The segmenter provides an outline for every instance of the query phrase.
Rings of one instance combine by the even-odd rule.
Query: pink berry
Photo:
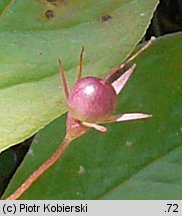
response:
[[[70,93],[67,101],[68,109],[72,117],[78,120],[83,122],[96,123],[104,121],[106,118],[112,114],[116,107],[117,101],[117,95],[114,89],[110,83],[106,82],[99,78],[93,77],[84,77],[86,78],[79,79],[75,84],[72,89]]]

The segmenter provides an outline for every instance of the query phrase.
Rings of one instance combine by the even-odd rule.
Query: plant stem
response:
[[[6,200],[15,200],[19,198],[36,180],[50,167],[62,156],[68,147],[72,140],[68,137],[66,136],[58,148],[49,159],[42,164],[37,170],[32,173],[18,189],[8,197],[7,196]]]

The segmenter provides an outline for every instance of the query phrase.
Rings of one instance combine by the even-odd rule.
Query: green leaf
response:
[[[182,188],[181,190],[182,182],[182,165],[181,167],[182,161],[182,147],[178,147],[160,158],[156,161],[151,162],[143,168],[137,174],[130,177],[127,181],[120,184],[112,190],[107,193],[101,198],[108,199],[158,199],[162,200],[167,199],[182,199]]]
[[[182,199],[182,187],[181,157],[182,153],[181,149],[182,145],[182,114],[181,110],[182,104],[182,76],[181,72],[182,64],[181,58],[182,52],[182,34],[177,34],[165,37],[159,39],[136,60],[137,68],[127,86],[120,95],[117,113],[141,112],[154,114],[152,118],[143,120],[111,124],[107,125],[108,129],[107,133],[100,133],[94,130],[85,135],[72,143],[63,157],[31,186],[21,198],[24,199],[131,199],[146,199],[150,198],[155,199]],[[4,197],[12,192],[41,164],[51,156],[63,138],[65,133],[65,114],[37,134],[31,149],[24,162],[13,179]]]
[[[80,50],[82,45],[86,48],[84,63],[84,74],[102,76],[108,72],[114,66],[122,62],[131,52],[143,36],[158,2],[158,0],[151,0],[150,2],[143,0],[138,1],[128,0],[107,0],[97,1],[89,0],[81,1],[77,0],[71,1],[36,1],[22,0],[16,1],[10,0],[0,4],[0,51],[0,119],[1,123],[0,130],[0,152],[11,146],[24,140],[41,129],[47,124],[55,119],[66,111],[65,102],[59,80],[58,58],[62,59],[69,78],[69,83],[71,87],[75,81],[77,67]],[[110,19],[103,21],[105,15],[110,15]]]

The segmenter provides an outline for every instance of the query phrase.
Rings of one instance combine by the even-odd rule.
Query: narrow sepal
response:
[[[119,94],[126,84],[133,72],[136,66],[136,64],[134,64],[125,72],[116,80],[112,83],[112,85],[116,92],[116,94]]]
[[[135,120],[149,118],[153,116],[151,114],[137,113],[124,113],[126,114],[113,115],[109,117],[109,118],[104,121],[104,123],[108,123],[117,122],[126,121]]]

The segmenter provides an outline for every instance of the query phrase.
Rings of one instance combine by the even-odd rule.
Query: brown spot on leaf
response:
[[[104,15],[104,17],[103,15],[101,19],[102,21],[103,22],[107,21],[112,18],[112,16],[108,15]]]
[[[60,0],[47,0],[47,2],[54,3],[59,3],[60,1]],[[64,1],[62,0],[61,0],[61,2]]]
[[[48,0],[46,1],[55,6],[57,6],[62,3],[63,3],[64,0]]]
[[[54,11],[52,10],[48,10],[45,12],[45,16],[49,19],[54,17],[55,15],[54,16]]]

